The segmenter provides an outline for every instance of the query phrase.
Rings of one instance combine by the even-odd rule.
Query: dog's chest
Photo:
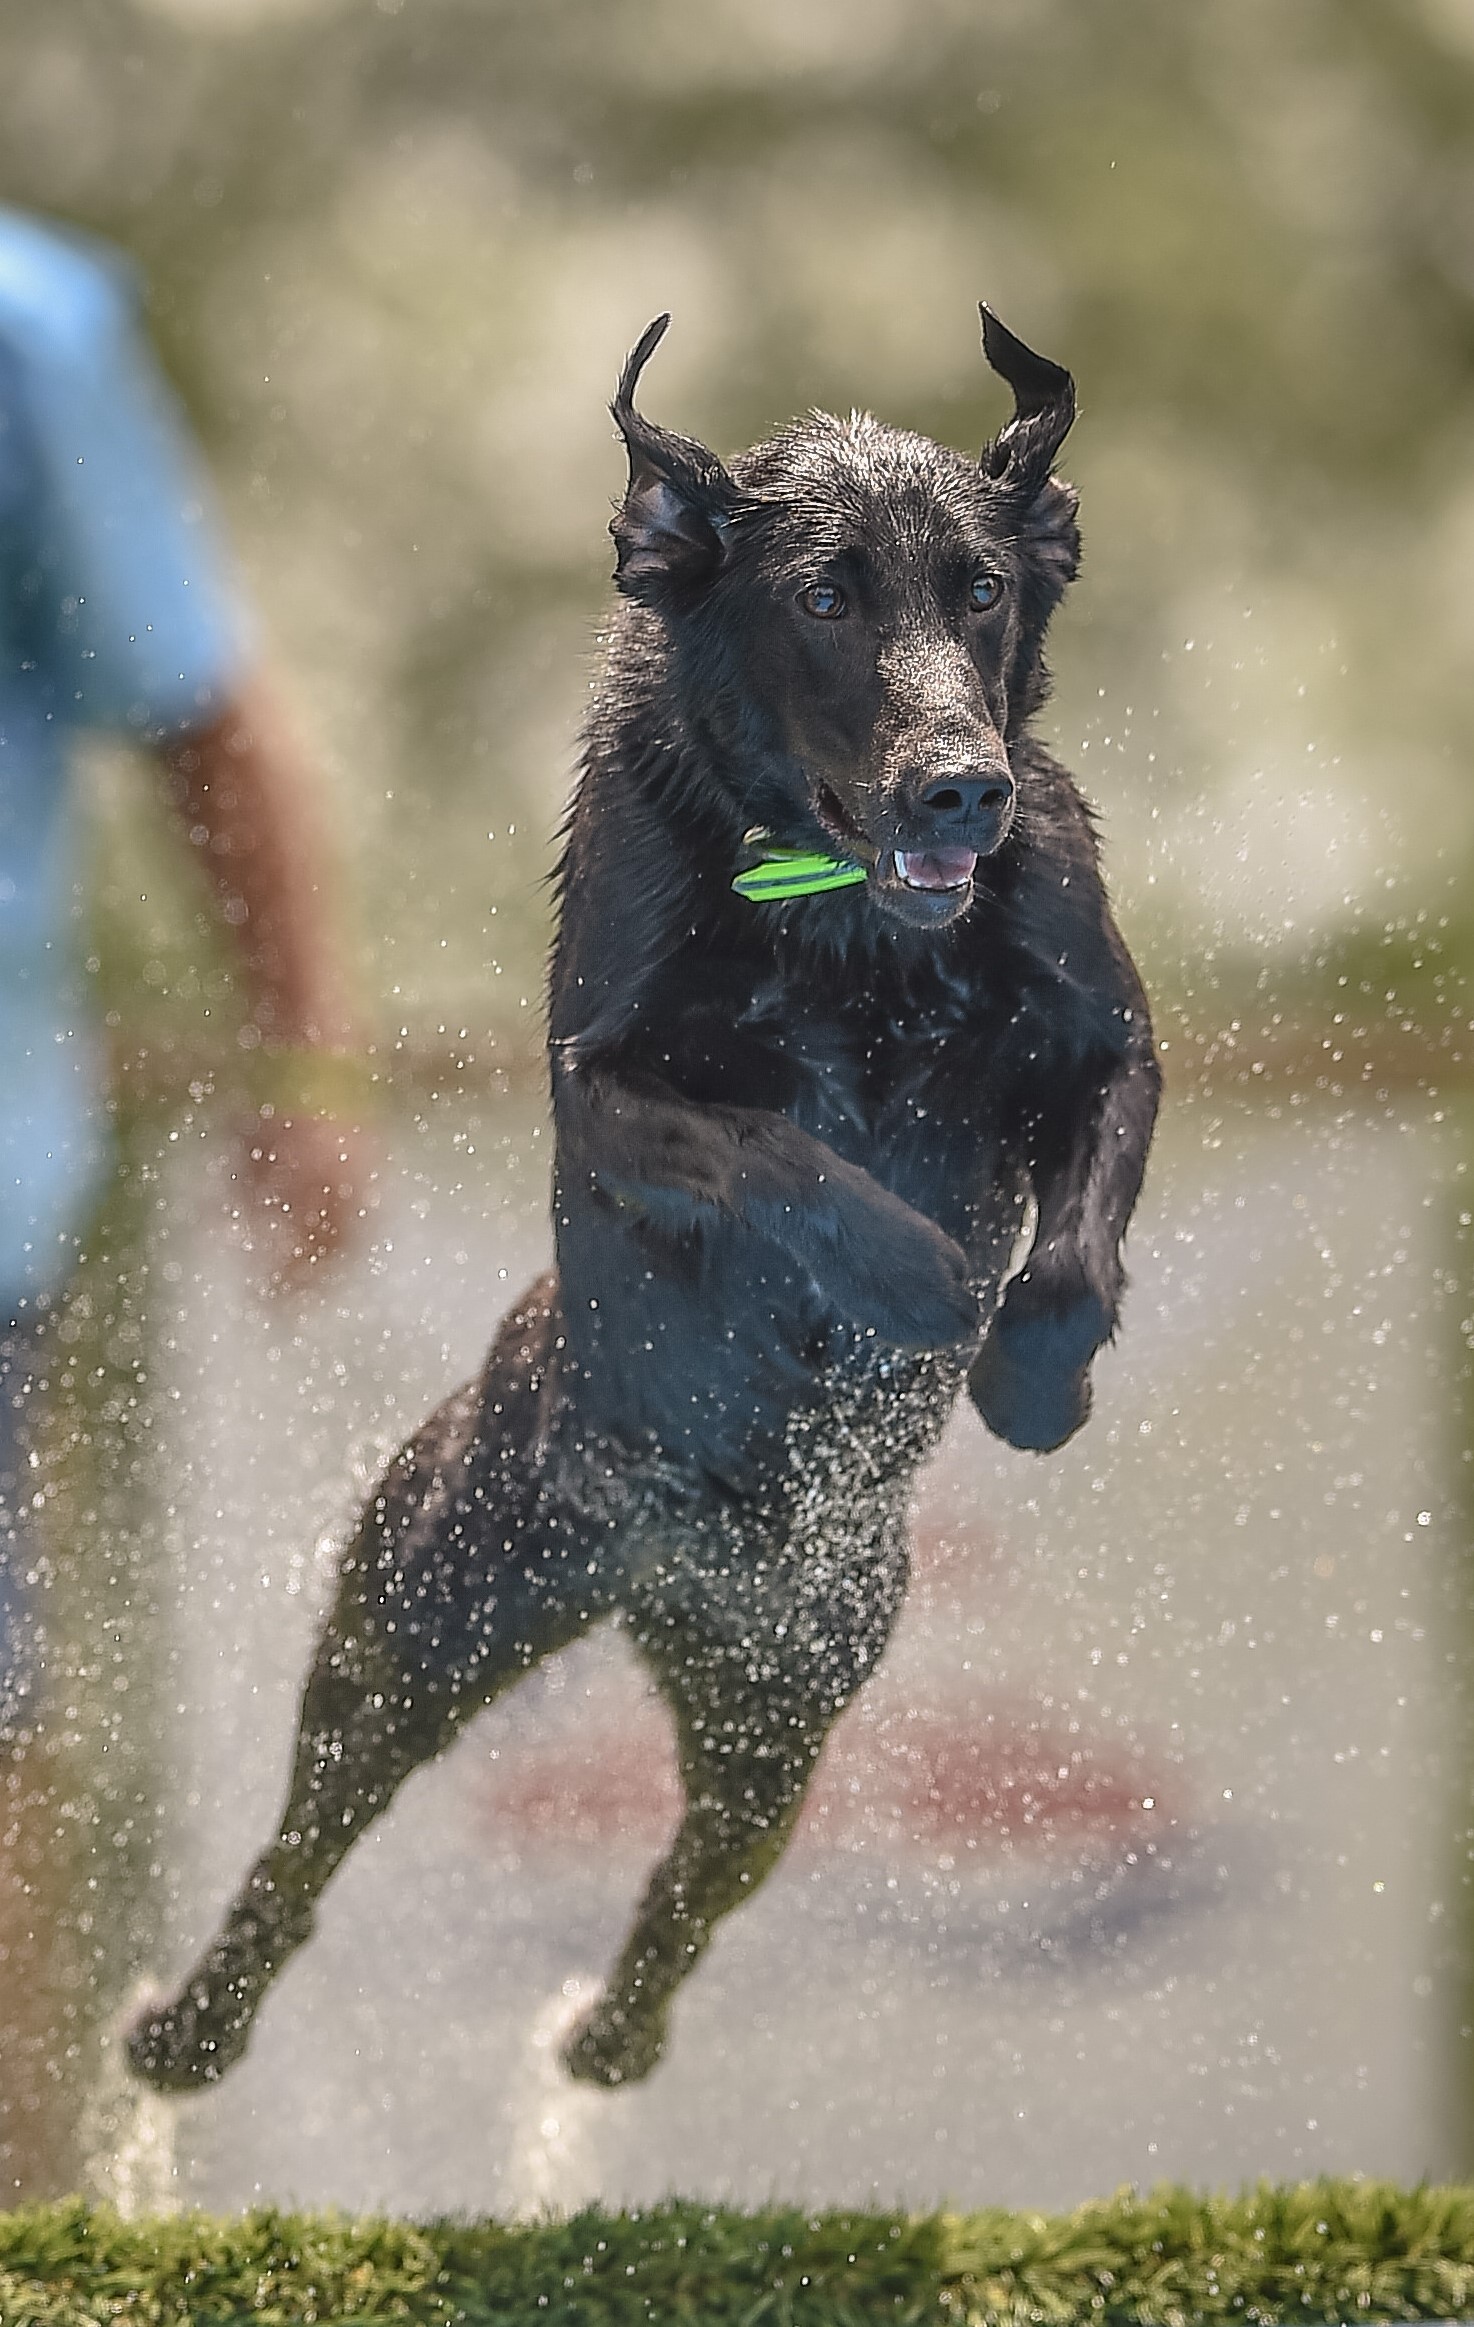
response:
[[[782,1113],[848,1159],[873,1165],[878,1154],[931,1142],[939,1115],[946,1115],[960,1094],[953,1071],[968,1030],[965,1001],[944,989],[925,1006],[885,1003],[863,993],[837,1001],[826,995],[805,996],[790,979],[758,982],[739,1021],[740,1035],[764,1047],[772,1064],[773,1079],[783,1085]]]

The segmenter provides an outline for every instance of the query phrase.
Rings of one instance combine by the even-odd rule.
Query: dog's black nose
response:
[[[920,804],[937,823],[961,828],[976,818],[999,815],[1006,810],[1013,797],[1014,785],[1008,776],[995,772],[974,774],[958,771],[934,779],[921,793]]]

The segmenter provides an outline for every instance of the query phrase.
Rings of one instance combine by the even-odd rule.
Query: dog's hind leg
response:
[[[444,1749],[464,1722],[599,1613],[597,1542],[585,1517],[561,1507],[548,1491],[538,1456],[558,1328],[555,1287],[546,1279],[505,1325],[482,1378],[447,1401],[388,1469],[342,1562],[338,1591],[304,1695],[294,1768],[277,1836],[253,1866],[214,1938],[172,2002],[146,2011],[129,2037],[136,2072],[163,2090],[186,2090],[216,2080],[245,2049],[255,2013],[276,1975],[312,1930],[317,1899],[348,1851],[415,1769]]]
[[[662,2057],[671,1998],[705,1952],[718,1922],[754,1894],[786,1849],[832,1723],[878,1661],[905,1586],[906,1560],[899,1527],[885,1529],[847,1572],[826,1576],[822,1554],[814,1558],[797,1590],[759,1591],[745,1612],[739,1594],[726,1598],[718,1619],[699,1606],[640,1626],[637,1636],[675,1718],[685,1808],[675,1839],[649,1882],[630,1936],[601,1996],[564,2047],[563,2061],[572,2076],[611,2087],[640,2080]],[[769,1547],[772,1568],[805,1567],[802,1554]]]
[[[685,1813],[670,1850],[653,1873],[628,1941],[598,2001],[564,2047],[564,2066],[576,2077],[611,2087],[640,2080],[656,2065],[664,2049],[670,2003],[678,1986],[698,1964],[720,1919],[750,1898],[780,1857],[791,1834],[827,1731],[827,1723],[787,1725],[760,1740],[749,1728],[719,1735],[678,1717]]]

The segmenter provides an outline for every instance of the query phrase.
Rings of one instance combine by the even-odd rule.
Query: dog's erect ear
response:
[[[708,580],[721,564],[725,539],[742,496],[720,461],[701,443],[651,423],[635,410],[633,396],[641,372],[669,325],[668,314],[651,322],[627,358],[610,411],[626,443],[631,471],[625,497],[609,528],[618,552],[616,584],[625,594],[647,603],[663,602]]]
[[[1038,609],[1046,618],[1077,571],[1079,557],[1078,500],[1074,487],[1051,475],[1053,461],[1075,417],[1075,387],[1069,372],[1025,346],[983,302],[980,306],[984,348],[989,364],[1013,387],[1015,414],[981,455],[981,469],[1009,498],[1041,592]]]
[[[1032,496],[1046,484],[1054,459],[1074,419],[1076,408],[1074,382],[1069,372],[1030,349],[1003,325],[985,302],[980,304],[984,350],[988,363],[1014,389],[1015,414],[983,452],[981,464],[986,475],[1024,495]]]

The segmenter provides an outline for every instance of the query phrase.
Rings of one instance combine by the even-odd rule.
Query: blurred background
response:
[[[1053,2203],[1158,2173],[1219,2182],[1324,2169],[1443,2175],[1472,2165],[1465,1396],[1470,900],[1469,656],[1474,640],[1474,12],[1472,0],[708,0],[51,0],[44,12],[0,0],[0,196],[109,237],[139,262],[153,339],[206,447],[260,632],[314,749],[349,903],[379,1100],[380,1196],[367,1241],[307,1297],[266,1306],[223,1231],[210,1175],[239,1095],[213,1070],[230,969],[148,783],[123,754],[92,754],[92,866],[77,941],[114,1028],[120,1178],[66,1324],[78,1353],[50,1515],[72,1622],[29,1878],[56,1910],[29,1971],[0,2106],[0,2161],[14,2193],[83,2185],[129,2204],[303,2199],[444,2209],[703,2192]],[[807,1836],[682,2000],[672,2061],[642,2094],[570,2097],[550,2067],[557,2014],[607,1956],[667,1817],[660,1729],[617,1640],[562,1662],[482,1728],[354,1858],[236,2081],[180,2108],[134,2100],[110,2033],[136,1983],[178,1972],[271,1813],[331,1546],[376,1460],[479,1355],[500,1308],[547,1248],[539,1011],[552,863],[611,564],[605,525],[623,473],[605,406],[622,354],[654,312],[675,318],[643,393],[651,413],[730,452],[803,406],[863,407],[970,448],[1006,410],[977,350],[977,298],[1078,377],[1082,414],[1061,466],[1082,488],[1085,569],[1055,632],[1049,731],[1101,813],[1114,895],[1165,1036],[1170,1109],[1131,1251],[1135,1292],[1087,1434],[1050,1463],[1011,1455],[961,1420],[918,1517],[919,1592],[894,1658],[839,1738]]]

